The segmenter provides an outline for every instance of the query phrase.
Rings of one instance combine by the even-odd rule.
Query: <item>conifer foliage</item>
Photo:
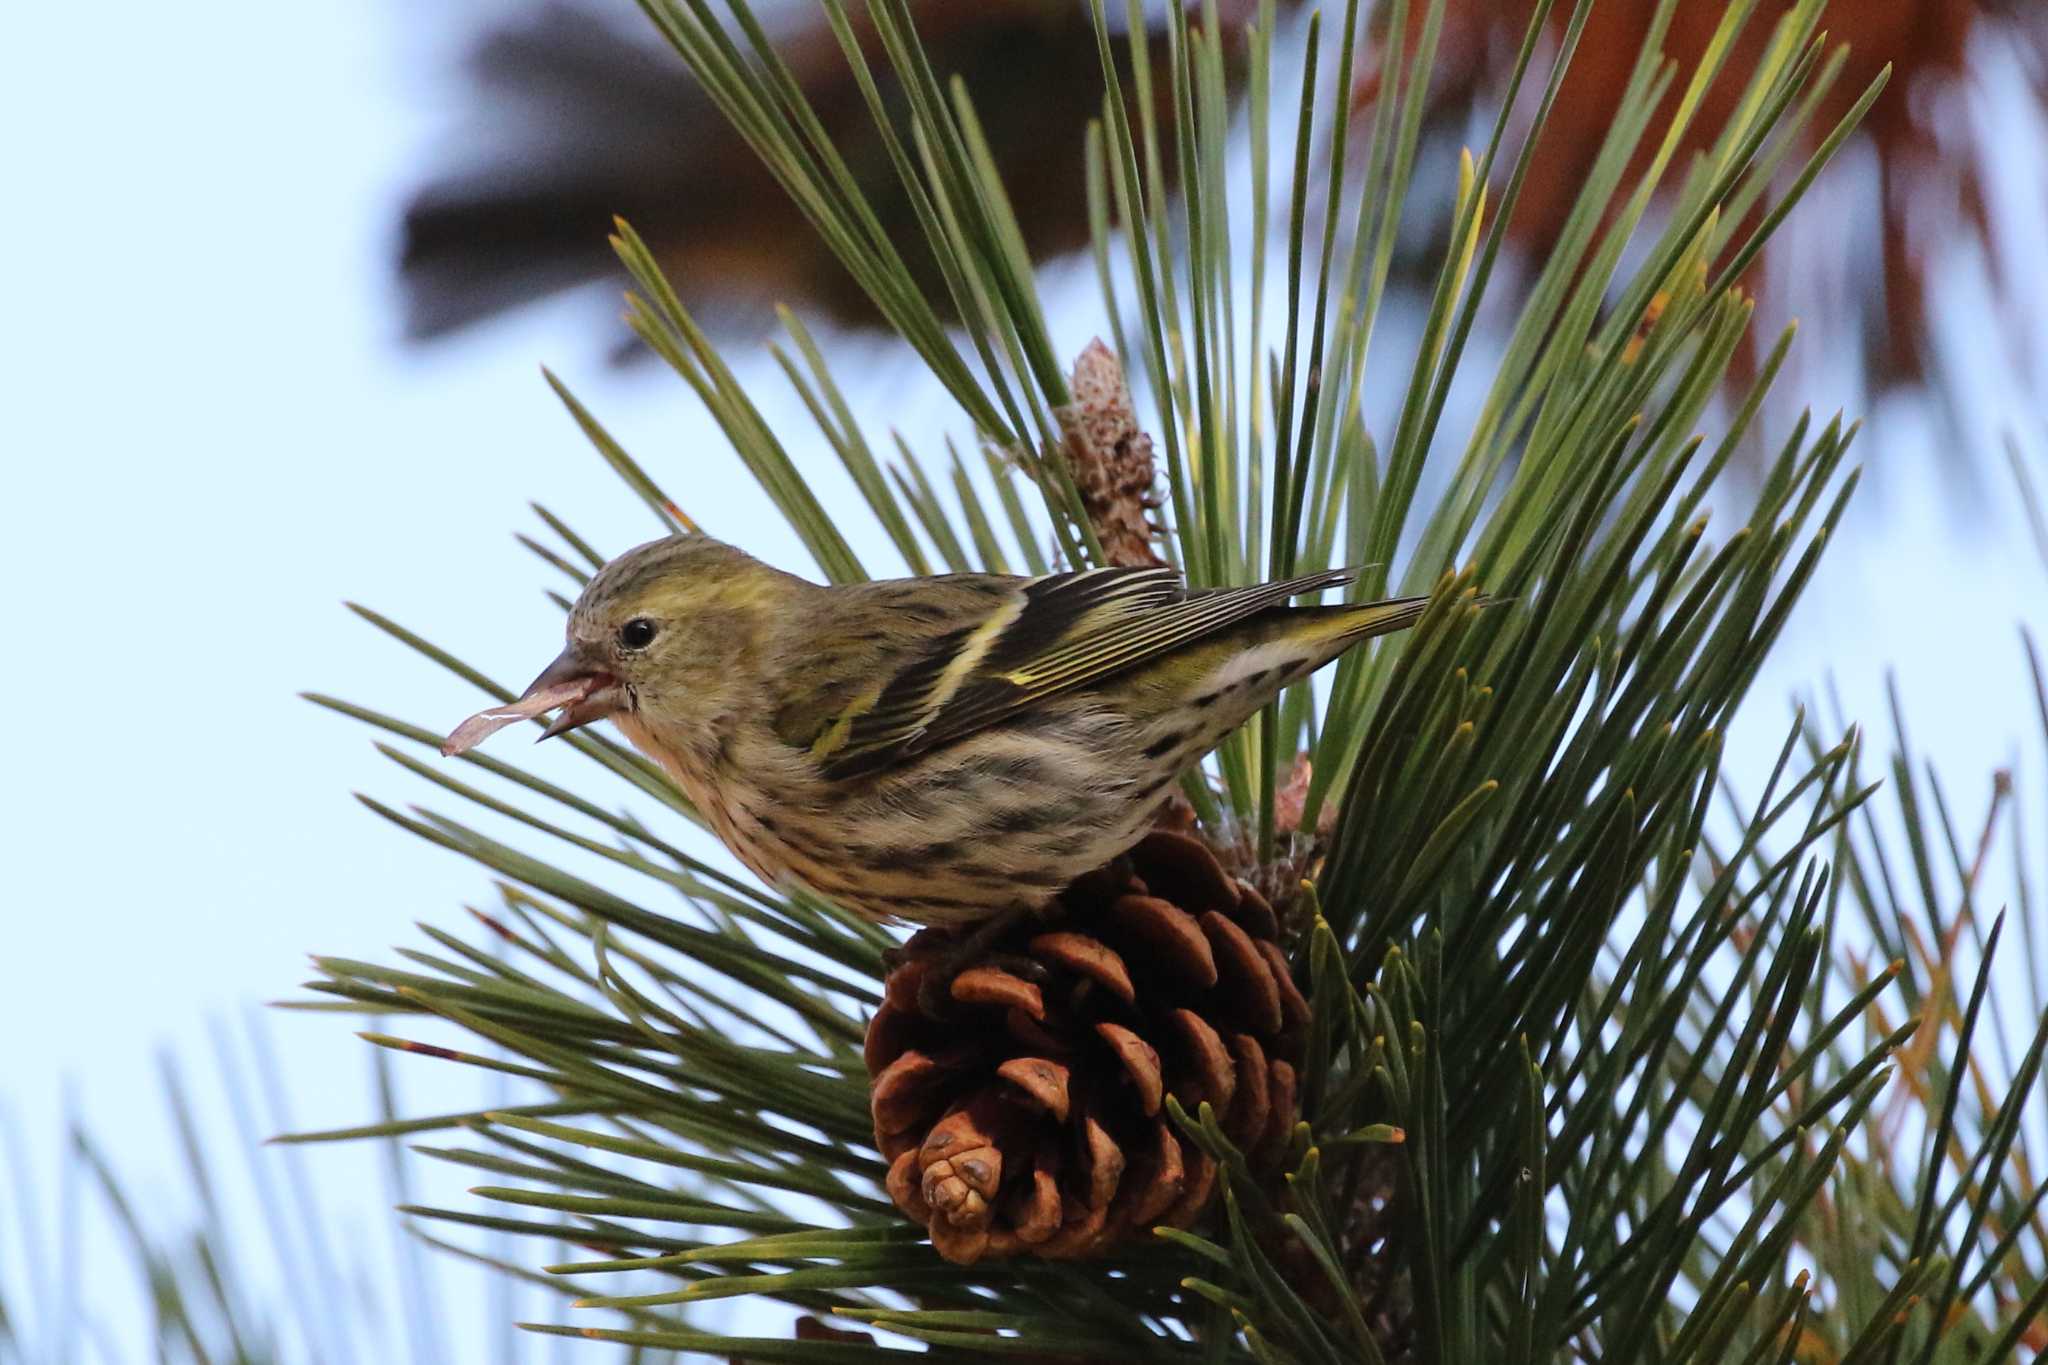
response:
[[[1813,2],[1778,14],[1725,124],[1692,122],[1757,4],[1731,3],[1697,70],[1661,58],[1665,0],[1552,252],[1511,301],[1489,292],[1540,121],[1573,57],[1591,0],[1525,31],[1505,97],[1446,203],[1409,202],[1442,1],[1349,2],[1283,27],[1267,2],[1243,36],[1249,95],[1227,100],[1217,6],[1175,9],[1165,58],[1095,12],[1107,95],[1086,152],[1101,302],[1078,327],[1041,296],[967,91],[928,64],[904,0],[870,0],[869,19],[908,113],[883,102],[843,0],[824,0],[946,291],[923,293],[745,1],[642,0],[650,19],[959,411],[960,446],[881,459],[801,321],[775,353],[814,430],[769,421],[786,403],[744,389],[625,222],[614,243],[637,283],[628,320],[690,386],[829,580],[944,569],[1039,570],[1105,561],[1101,489],[1076,483],[1073,367],[1099,328],[1135,396],[1127,435],[1159,458],[1155,549],[1199,587],[1365,564],[1354,594],[1433,593],[1423,621],[1286,695],[1187,784],[1193,830],[1232,864],[1288,893],[1272,947],[1303,1004],[1289,1051],[1299,1122],[1251,1133],[1210,1102],[1161,1102],[1161,1131],[1216,1183],[1200,1219],[1171,1218],[1073,1257],[945,1258],[892,1197],[863,1050],[893,932],[728,875],[677,839],[696,813],[656,769],[602,732],[568,735],[590,778],[573,791],[488,752],[435,761],[438,727],[316,697],[386,733],[385,752],[440,791],[433,807],[372,809],[492,874],[500,903],[394,966],[323,958],[313,1006],[389,1016],[370,1041],[516,1077],[529,1093],[504,1108],[365,1126],[478,1173],[474,1205],[406,1211],[434,1239],[481,1227],[534,1238],[511,1269],[562,1285],[565,1310],[533,1330],[752,1360],[843,1361],[924,1342],[940,1358],[1340,1361],[1970,1361],[2041,1349],[2042,1197],[2024,1160],[2042,1052],[2038,997],[1991,1014],[1998,923],[1971,899],[1978,871],[1901,760],[1912,872],[1886,862],[1855,737],[1796,725],[1764,790],[1734,800],[1720,771],[1725,733],[1850,498],[1852,428],[1838,419],[1756,429],[1786,338],[1733,402],[1721,383],[1751,316],[1736,281],[1875,91],[1829,128],[1804,128],[1843,65]],[[1377,328],[1397,231],[1424,214],[1450,245],[1418,329]],[[866,564],[814,490],[800,448],[837,458],[899,562]],[[573,417],[663,530],[689,522],[658,481],[557,381]],[[707,1300],[763,1300],[840,1330],[729,1336]],[[540,508],[539,557],[569,595],[605,556]],[[498,699],[510,690],[381,614],[368,621]],[[1370,49],[1382,74],[1370,122],[1346,118],[1350,78]],[[1741,447],[1769,450],[1766,477],[1738,494],[1719,477]],[[1512,317],[1484,369],[1467,354],[1482,307]],[[464,1048],[408,1040],[406,1016],[430,1016],[473,1038]],[[1407,376],[1391,413],[1367,404],[1370,363]],[[508,843],[465,809],[525,827]]]

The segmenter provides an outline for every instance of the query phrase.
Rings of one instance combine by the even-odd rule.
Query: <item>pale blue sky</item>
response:
[[[0,59],[8,212],[0,216],[5,414],[12,717],[0,742],[0,816],[9,886],[0,895],[0,1092],[50,1168],[64,1076],[125,1172],[179,1191],[152,1055],[164,1043],[183,1053],[204,1102],[215,1104],[205,1019],[293,992],[309,950],[379,958],[421,918],[452,925],[486,889],[482,873],[388,828],[348,798],[351,787],[412,800],[422,791],[371,751],[366,731],[297,700],[300,688],[327,690],[437,725],[473,710],[474,694],[374,634],[337,605],[346,596],[375,605],[507,680],[522,680],[550,656],[559,618],[539,593],[547,574],[508,538],[536,496],[608,549],[645,538],[652,523],[590,455],[536,373],[552,364],[711,528],[793,565],[791,547],[683,387],[648,368],[607,370],[585,306],[566,301],[427,354],[400,351],[388,267],[395,205],[435,127],[435,111],[407,79],[418,54],[397,30],[406,7],[218,2],[206,6],[27,7],[12,16]],[[2048,629],[2043,568],[2024,543],[1999,468],[1984,468],[1981,492],[1952,497],[1953,464],[1911,456],[1879,471],[1759,690],[1747,738],[1774,744],[1787,693],[1833,670],[1853,712],[1881,725],[1881,670],[1895,664],[1918,739],[1943,758],[1969,822],[1982,805],[1982,778],[2030,727],[2012,623]],[[1961,262],[1949,353],[1986,426],[2008,421],[2038,464],[2045,436],[2028,394],[2042,381],[2042,337],[2021,358],[1981,324],[1970,263]],[[366,1049],[333,1020],[278,1019],[274,1024],[303,1123],[347,1123],[367,1113]],[[945,403],[893,352],[861,347],[847,370],[871,424],[928,436],[949,424]],[[318,1156],[330,1200],[381,1246],[382,1196],[361,1153]],[[1924,415],[1901,403],[1867,416],[1866,459],[1946,439]],[[1790,386],[1823,407],[1847,401],[1821,350]],[[2037,155],[2012,162],[2009,192],[2039,203]],[[2019,240],[2020,288],[2041,291],[2039,240]],[[400,1064],[415,1096],[448,1082],[446,1068]],[[741,372],[780,396],[780,377],[757,356]],[[126,1263],[101,1263],[94,1280],[127,1283]],[[1058,340],[1078,352],[1091,324],[1082,321]],[[0,1276],[20,1256],[0,1230]]]

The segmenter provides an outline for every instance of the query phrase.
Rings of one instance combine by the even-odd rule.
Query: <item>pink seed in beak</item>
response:
[[[533,690],[514,702],[488,708],[466,719],[450,733],[440,749],[444,757],[462,754],[498,731],[520,721],[534,719],[560,706],[574,710],[577,705],[611,684],[611,679],[601,676],[584,676]]]

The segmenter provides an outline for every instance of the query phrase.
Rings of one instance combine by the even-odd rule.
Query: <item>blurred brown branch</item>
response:
[[[767,304],[789,301],[856,324],[877,321],[872,308],[769,173],[675,60],[583,5],[553,1],[480,36],[467,63],[478,116],[451,169],[420,187],[405,210],[401,264],[409,337],[436,338],[555,291],[619,273],[605,245],[614,214],[630,220],[693,303],[730,323],[765,318]],[[911,0],[921,41],[939,78],[964,81],[1034,257],[1041,259],[1080,248],[1088,237],[1082,154],[1087,123],[1101,112],[1103,92],[1094,27],[1084,0]],[[946,295],[913,213],[837,40],[817,6],[786,14],[778,48],[887,230],[933,297]],[[903,103],[864,5],[853,7],[855,27],[887,100],[900,111]],[[1152,51],[1165,61],[1165,14],[1156,4]],[[1240,33],[1244,5],[1224,5],[1226,33]],[[509,144],[494,152],[478,145],[487,131]]]

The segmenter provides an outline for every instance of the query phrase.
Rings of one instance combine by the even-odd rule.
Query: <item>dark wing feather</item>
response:
[[[1264,585],[1188,593],[1170,569],[1111,569],[1056,575],[1032,581],[981,621],[953,629],[924,644],[864,706],[858,703],[823,732],[813,749],[829,779],[861,776],[1001,721],[1050,697],[1102,681],[1188,646],[1294,597],[1350,581],[1354,570],[1334,570]]]

